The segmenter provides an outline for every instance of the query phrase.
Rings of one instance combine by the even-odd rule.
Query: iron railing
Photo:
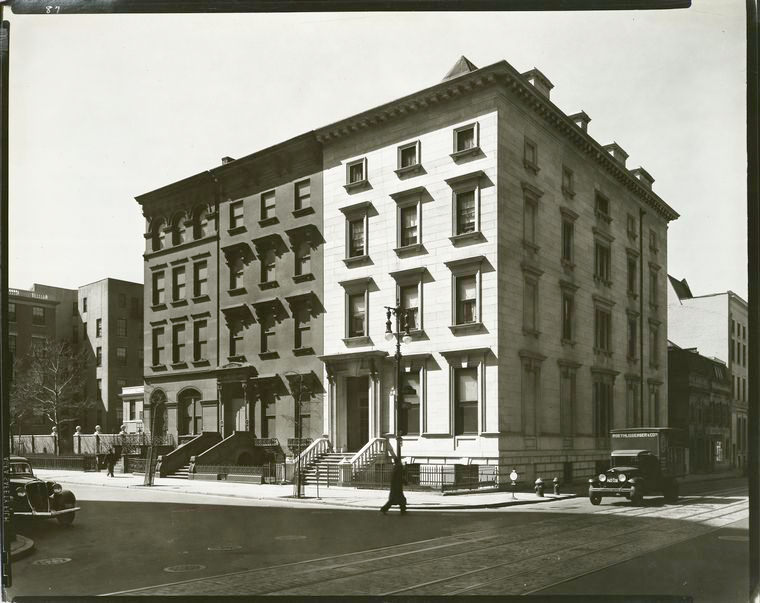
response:
[[[98,471],[97,457],[93,455],[61,456],[48,455],[27,455],[27,459],[30,463],[33,469],[67,470],[86,471]]]
[[[444,492],[461,490],[466,491],[497,487],[499,475],[498,466],[472,465],[426,465],[422,466],[413,464],[403,466],[404,489],[409,490],[436,491]],[[393,464],[381,464],[372,466],[354,476],[352,482],[354,486],[361,488],[386,489],[390,487]]]
[[[194,474],[208,474],[217,475],[217,478],[225,479],[230,475],[253,476],[261,476],[263,483],[274,483],[282,481],[284,476],[284,466],[280,463],[270,463],[263,465],[256,466],[242,465],[195,465],[194,470]]]

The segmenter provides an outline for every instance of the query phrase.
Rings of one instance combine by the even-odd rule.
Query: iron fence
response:
[[[278,462],[261,465],[195,465],[194,469],[194,473],[199,474],[214,474],[221,478],[225,479],[230,475],[253,476],[260,476],[262,483],[276,483],[282,481],[284,477],[284,466]]]
[[[460,490],[467,491],[497,487],[499,475],[497,466],[475,465],[422,465],[410,464],[403,467],[404,488],[408,490],[435,491],[443,492]],[[390,487],[393,468],[392,464],[382,464],[373,466],[359,473],[353,477],[352,482],[355,486],[361,488],[386,489]]]
[[[97,457],[93,455],[62,456],[48,455],[27,455],[26,459],[30,462],[33,469],[67,470],[86,471],[98,471],[98,466]]]

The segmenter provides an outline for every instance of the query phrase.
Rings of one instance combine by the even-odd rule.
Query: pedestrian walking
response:
[[[388,501],[381,507],[380,511],[385,514],[392,505],[399,505],[401,514],[406,514],[406,499],[403,493],[403,468],[399,458],[394,458],[394,464],[392,472],[390,491]]]
[[[114,477],[114,468],[116,461],[116,456],[115,452],[113,448],[111,448],[106,456],[106,462],[108,471],[106,476]]]

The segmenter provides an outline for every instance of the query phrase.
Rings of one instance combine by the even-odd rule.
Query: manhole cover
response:
[[[747,536],[736,536],[726,535],[724,536],[718,536],[718,539],[730,541],[747,542],[749,542],[749,537]]]
[[[37,560],[32,563],[35,565],[56,565],[68,563],[73,559],[69,558],[49,558],[47,559],[43,559]]]
[[[193,564],[184,564],[182,565],[178,565],[166,567],[163,571],[167,572],[176,573],[196,571],[200,570],[205,569],[205,565]]]
[[[299,540],[306,539],[306,536],[300,535],[286,535],[282,536],[278,536],[274,538],[277,540]]]
[[[209,551],[225,551],[241,549],[243,547],[240,545],[218,545],[214,546],[207,547]]]

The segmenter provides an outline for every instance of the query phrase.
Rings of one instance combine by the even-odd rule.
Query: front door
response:
[[[362,377],[347,377],[346,382],[347,428],[347,441],[348,451],[355,452],[360,450],[369,440],[369,379],[366,375]]]
[[[245,400],[241,397],[231,397],[225,401],[225,413],[224,438],[230,435],[235,431],[245,431]]]

